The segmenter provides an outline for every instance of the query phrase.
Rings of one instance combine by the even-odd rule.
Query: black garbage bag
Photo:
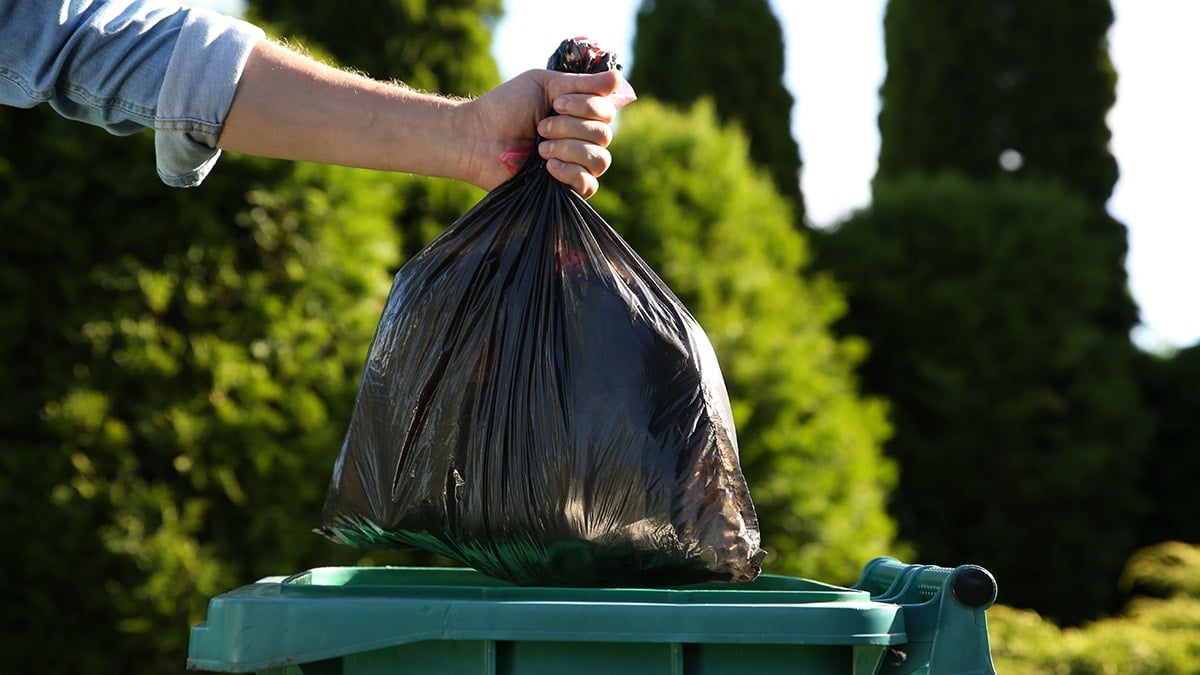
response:
[[[337,541],[360,547],[427,549],[499,578],[526,585],[627,586],[674,585],[714,580],[749,581],[758,575],[762,556],[756,515],[740,466],[728,395],[709,339],[681,302],[586,201],[549,175],[535,154],[512,179],[490,193],[398,271],[367,360],[348,432],[334,469],[319,531]],[[565,41],[550,63],[562,71],[597,72],[613,65],[611,57],[587,42]]]

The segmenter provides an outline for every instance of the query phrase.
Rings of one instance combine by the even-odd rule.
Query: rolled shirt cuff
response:
[[[265,35],[261,29],[249,23],[203,8],[191,8],[180,30],[177,43],[170,58],[158,100],[154,125],[157,173],[165,184],[175,187],[190,187],[199,185],[212,169],[220,155],[217,142],[233,100],[237,85],[252,49]]]

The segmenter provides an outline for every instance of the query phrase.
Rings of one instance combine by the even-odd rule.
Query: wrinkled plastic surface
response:
[[[713,348],[699,324],[654,272],[582,198],[549,175],[535,156],[509,181],[494,190],[398,271],[367,360],[349,429],[333,472],[320,532],[353,546],[427,549],[499,578],[525,585],[638,586],[753,580],[762,558],[757,520],[741,469],[728,396]],[[567,40],[559,51],[580,70],[612,62],[607,54]]]

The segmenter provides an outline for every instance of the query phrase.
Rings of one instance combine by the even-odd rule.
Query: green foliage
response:
[[[750,156],[768,170],[778,192],[789,200],[797,223],[803,222],[804,206],[799,184],[801,163],[799,147],[790,132],[793,98],[784,85],[784,45],[781,28],[767,0],[644,0],[639,8],[629,76],[641,95],[685,107],[701,97],[711,98],[723,123],[738,123],[749,137]]]
[[[312,40],[341,64],[363,71],[377,79],[398,79],[413,87],[447,94],[480,95],[499,82],[498,68],[491,56],[492,31],[502,14],[502,3],[498,0],[385,0],[374,2],[300,3],[283,0],[250,0],[250,16],[257,21],[269,23],[277,34],[305,44]],[[546,45],[546,56],[550,55],[557,45]]]
[[[996,605],[988,611],[990,639],[997,673],[1054,673],[1063,675],[1188,675],[1200,669],[1200,594],[1195,580],[1200,579],[1200,549],[1174,541],[1138,551],[1130,563],[1124,577],[1150,580],[1163,590],[1162,578],[1174,578],[1165,597],[1135,597],[1118,616],[1102,619],[1077,628],[1062,629],[1031,611]]]
[[[1135,545],[1142,503],[1137,484],[1151,421],[1139,394],[1127,337],[1104,326],[1108,265],[1106,246],[1083,227],[1091,211],[1077,196],[1053,187],[1012,180],[982,182],[946,175],[876,183],[874,203],[817,240],[821,264],[843,282],[851,309],[840,327],[846,334],[864,336],[874,348],[861,369],[865,390],[891,400],[896,431],[886,450],[904,469],[891,508],[904,538],[914,543],[922,560],[979,563],[992,571],[1001,582],[1001,602],[1037,609],[1069,623],[1112,608],[1116,575]]]
[[[416,250],[480,196],[477,189],[455,183],[316,166],[226,157],[200,189],[172,190],[155,176],[150,135],[119,139],[42,110],[0,110],[0,233],[0,292],[6,300],[0,319],[0,523],[8,582],[0,590],[0,659],[32,672],[154,673],[182,671],[190,626],[200,620],[208,597],[263,576],[319,565],[427,561],[429,556],[366,553],[333,544],[312,533],[353,400],[361,367],[394,272],[404,254]],[[333,46],[362,45],[346,62],[371,69],[359,56],[381,56],[415,85],[462,93],[484,90],[497,80],[479,13],[402,3],[425,47],[374,17],[370,33],[386,31],[389,47],[405,50],[408,61],[377,52],[374,38],[304,8],[311,35]]]
[[[1129,560],[1121,577],[1120,584],[1125,592],[1137,595],[1164,598],[1183,596],[1200,599],[1200,546],[1176,541],[1169,541],[1138,550]]]
[[[881,456],[880,444],[889,432],[882,403],[859,396],[852,371],[865,352],[861,340],[833,338],[829,326],[846,310],[843,299],[825,276],[809,274],[807,242],[793,227],[792,210],[763,173],[750,164],[745,137],[734,128],[720,126],[712,105],[706,100],[681,113],[645,98],[622,112],[621,131],[612,150],[619,159],[605,177],[604,189],[592,200],[595,207],[663,277],[704,326],[720,358],[733,405],[743,465],[761,521],[765,546],[775,554],[765,562],[766,570],[850,583],[865,561],[893,549],[893,525],[884,512],[887,493],[895,478],[895,465]]]
[[[1200,418],[1196,413],[1200,408],[1200,390],[1195,386],[1200,380],[1200,344],[1167,356],[1145,355],[1142,359],[1141,374],[1148,405],[1156,415],[1157,423],[1146,465],[1143,483],[1145,493],[1152,498],[1141,528],[1141,543],[1146,544],[1171,539],[1200,543],[1200,501],[1195,496],[1200,477]]]
[[[363,555],[312,535],[355,392],[357,378],[396,265],[400,242],[392,223],[403,179],[345,169],[226,158],[201,189],[175,191],[157,182],[150,136],[119,139],[41,111],[0,111],[0,140],[23,164],[0,166],[0,270],[0,291],[6,299],[0,355],[0,437],[5,439],[0,482],[0,537],[6,541],[6,595],[0,613],[8,630],[0,638],[0,658],[38,672],[168,672],[181,669],[190,625],[201,619],[207,597],[259,577],[321,564],[355,563]]]
[[[1005,174],[999,159],[1005,150],[1016,150],[1022,158],[1021,167],[1011,172],[1017,176],[1057,181],[1102,211],[1117,179],[1117,167],[1108,145],[1111,136],[1105,118],[1115,99],[1115,75],[1108,53],[1106,34],[1114,19],[1109,0],[1089,0],[1067,3],[1019,0],[961,3],[932,0],[890,0],[885,17],[887,75],[881,90],[879,177],[893,180],[913,171],[928,174],[949,170],[983,180]]]

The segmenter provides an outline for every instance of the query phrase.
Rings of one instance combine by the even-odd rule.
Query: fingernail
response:
[[[610,97],[614,104],[615,108],[620,109],[629,104],[637,100],[637,96],[634,90],[627,80],[622,78],[617,89]]]
[[[501,161],[512,175],[515,175],[520,168],[526,161],[530,152],[528,148],[515,147],[504,150],[499,157]]]

